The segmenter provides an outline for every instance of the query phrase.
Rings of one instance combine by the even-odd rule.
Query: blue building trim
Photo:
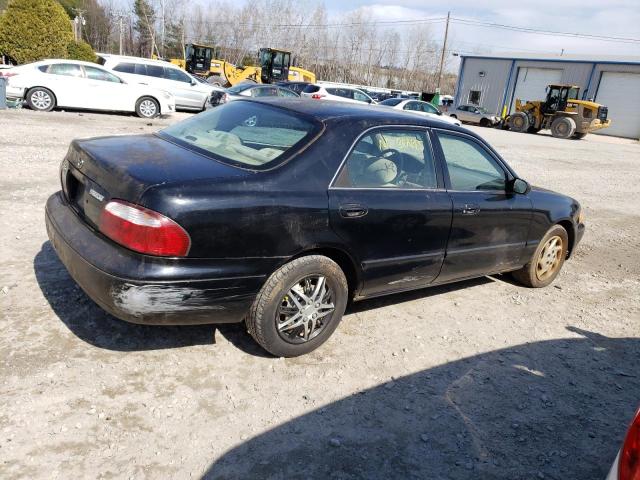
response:
[[[589,92],[592,81],[593,76],[596,68],[597,63],[595,61],[592,66],[592,68],[589,75],[587,84],[584,90],[582,95],[582,99],[584,100],[588,99],[587,94]],[[595,94],[594,97],[592,98],[595,98]]]
[[[479,55],[466,55],[460,54],[460,56],[464,61],[464,58],[476,58],[480,59],[503,60],[530,61],[548,62],[569,63],[575,63],[590,64],[594,63],[598,64],[619,65],[640,65],[640,61],[621,61],[599,60],[596,59],[592,60],[565,59],[560,57],[556,58],[534,58],[506,57],[485,56]]]
[[[457,108],[458,107],[460,103],[459,98],[460,100],[460,87],[461,89],[464,73],[465,57],[461,55],[461,62],[459,70],[458,79],[456,87],[456,89],[453,108]]]
[[[512,77],[515,66],[516,60],[514,59],[511,64],[507,80],[505,87],[504,92],[501,109],[496,113],[502,117],[503,112],[506,106],[508,92],[510,87]],[[506,114],[510,113],[507,110]]]

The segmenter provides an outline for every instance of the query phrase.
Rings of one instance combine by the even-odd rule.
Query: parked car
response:
[[[165,61],[107,54],[98,54],[99,62],[106,68],[115,72],[131,83],[135,82],[167,91],[174,95],[177,109],[195,111],[201,111],[206,107],[205,103],[213,92],[224,90],[219,87],[200,81],[174,64]]]
[[[307,86],[312,84],[308,82],[298,81],[284,81],[276,83],[278,86],[286,88],[293,91],[297,94],[300,95]]]
[[[117,75],[93,63],[69,60],[45,60],[16,67],[3,71],[3,76],[8,79],[7,90],[7,98],[13,100],[24,99],[32,110],[49,111],[57,107],[97,110],[135,112],[139,117],[152,118],[161,114],[172,114],[175,110],[175,99],[170,93],[148,86],[129,83]]]
[[[275,85],[268,85],[260,84],[250,81],[246,81],[238,84],[227,89],[225,93],[211,95],[206,108],[212,108],[225,103],[240,99],[245,99],[248,97],[258,98],[267,97],[297,98],[298,94],[286,88]]]
[[[370,96],[358,89],[346,87],[327,87],[313,84],[306,86],[300,96],[317,100],[331,100],[352,103],[361,103],[374,104],[376,103]]]
[[[482,107],[471,105],[461,105],[456,108],[449,110],[447,113],[450,117],[459,119],[463,122],[477,124],[484,127],[489,127],[497,125],[501,120],[499,116],[490,113]]]
[[[434,118],[452,124],[459,126],[462,124],[458,119],[444,115],[435,107],[429,103],[417,100],[397,98],[393,98],[382,101],[379,105],[387,106],[398,110],[402,110]]]
[[[298,99],[240,100],[228,103],[152,134],[74,140],[61,166],[62,190],[48,198],[45,221],[50,241],[73,278],[97,304],[120,319],[147,324],[187,324],[246,321],[249,332],[268,351],[277,356],[297,356],[314,350],[334,332],[350,299],[356,300],[507,271],[527,287],[549,286],[578,244],[585,229],[579,203],[568,196],[529,186],[480,136],[462,128],[401,111],[334,102],[314,102]]]
[[[608,475],[606,480],[636,480],[640,479],[640,410],[638,408],[625,437],[621,450],[620,450]]]

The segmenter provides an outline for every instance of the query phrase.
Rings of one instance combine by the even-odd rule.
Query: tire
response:
[[[457,119],[457,116],[454,114],[448,115],[452,118]]]
[[[160,107],[158,101],[151,97],[142,97],[136,102],[135,111],[139,117],[149,119],[154,118],[160,114]]]
[[[250,310],[246,323],[249,333],[267,352],[279,357],[294,357],[308,353],[316,349],[328,339],[341,321],[348,301],[348,285],[344,273],[336,263],[327,257],[316,255],[311,255],[296,259],[282,266],[271,275],[258,294]],[[309,300],[320,283],[320,278],[325,278],[324,285],[319,293],[318,302],[306,302],[302,296],[295,292],[304,292]],[[285,324],[297,316],[301,317],[293,321],[294,329]],[[310,279],[309,289],[302,289],[306,279]],[[328,307],[315,309],[321,305],[334,305],[331,311]],[[303,306],[302,311],[297,305]]]
[[[540,242],[529,262],[519,270],[512,272],[512,276],[519,282],[527,287],[536,288],[545,287],[552,283],[559,273],[563,265],[567,255],[568,247],[568,235],[566,230],[560,225],[553,225]],[[561,242],[559,246],[551,247],[553,240]],[[546,271],[544,267],[550,267]]]
[[[490,126],[490,122],[488,119],[484,118],[482,118],[479,123],[480,126],[486,128]]]
[[[579,140],[580,139],[584,138],[588,133],[589,132],[584,132],[580,133],[574,133],[572,138]]]
[[[208,84],[215,86],[221,87],[227,82],[221,76],[217,75],[213,75],[209,77],[206,80]]]
[[[28,91],[26,100],[28,105],[31,109],[38,111],[48,112],[54,109],[56,105],[56,99],[54,93],[43,87],[35,87]]]
[[[530,127],[530,122],[528,116],[523,112],[517,112],[509,117],[508,122],[510,130],[515,132],[522,133],[527,131]]]
[[[553,137],[566,139],[569,138],[574,134],[576,127],[575,121],[571,118],[567,117],[559,117],[554,120],[551,125],[551,132]]]

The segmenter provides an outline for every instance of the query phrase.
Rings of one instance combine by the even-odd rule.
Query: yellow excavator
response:
[[[252,80],[259,83],[273,83],[281,81],[303,81],[315,84],[316,79],[315,74],[299,67],[291,66],[291,52],[272,48],[260,48],[258,55],[258,66],[237,66],[220,58],[220,48],[210,46],[190,43],[185,45],[183,59],[170,59],[170,62],[175,64],[192,74],[201,77],[206,78],[209,83],[220,86],[231,86],[245,80]]]
[[[510,130],[517,132],[536,133],[543,129],[550,129],[553,136],[559,138],[570,138],[581,139],[589,133],[610,126],[611,120],[607,118],[608,114],[607,107],[591,101],[578,99],[580,91],[579,87],[572,85],[548,85],[546,99],[541,101],[529,101],[523,102],[516,98],[516,112],[507,117],[506,123]]]

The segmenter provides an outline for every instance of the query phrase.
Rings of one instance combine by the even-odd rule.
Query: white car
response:
[[[225,91],[221,88],[200,81],[174,64],[160,60],[147,59],[136,57],[105,54],[99,53],[98,58],[100,63],[106,68],[121,76],[131,83],[135,82],[168,91],[174,95],[177,109],[196,111],[201,111],[205,109],[207,100],[213,91]]]
[[[379,105],[390,107],[398,110],[402,110],[437,119],[453,125],[461,126],[460,120],[444,115],[435,107],[429,103],[413,99],[391,98],[380,102]]]
[[[450,117],[459,119],[463,122],[465,122],[479,125],[483,127],[491,127],[496,125],[502,120],[499,116],[492,114],[483,107],[472,105],[460,105],[456,108],[447,112]]]
[[[175,110],[175,99],[170,93],[149,87],[136,84],[130,84],[111,72],[93,63],[80,61],[51,59],[27,64],[2,71],[2,75],[8,79],[6,95],[8,99],[25,100],[31,109],[42,111],[49,111],[57,107],[128,112],[133,112],[144,118],[152,118],[162,114],[172,114]]]
[[[370,96],[358,89],[346,87],[336,87],[316,85],[311,84],[305,87],[300,96],[317,100],[331,100],[352,103],[360,103],[377,104]]]

